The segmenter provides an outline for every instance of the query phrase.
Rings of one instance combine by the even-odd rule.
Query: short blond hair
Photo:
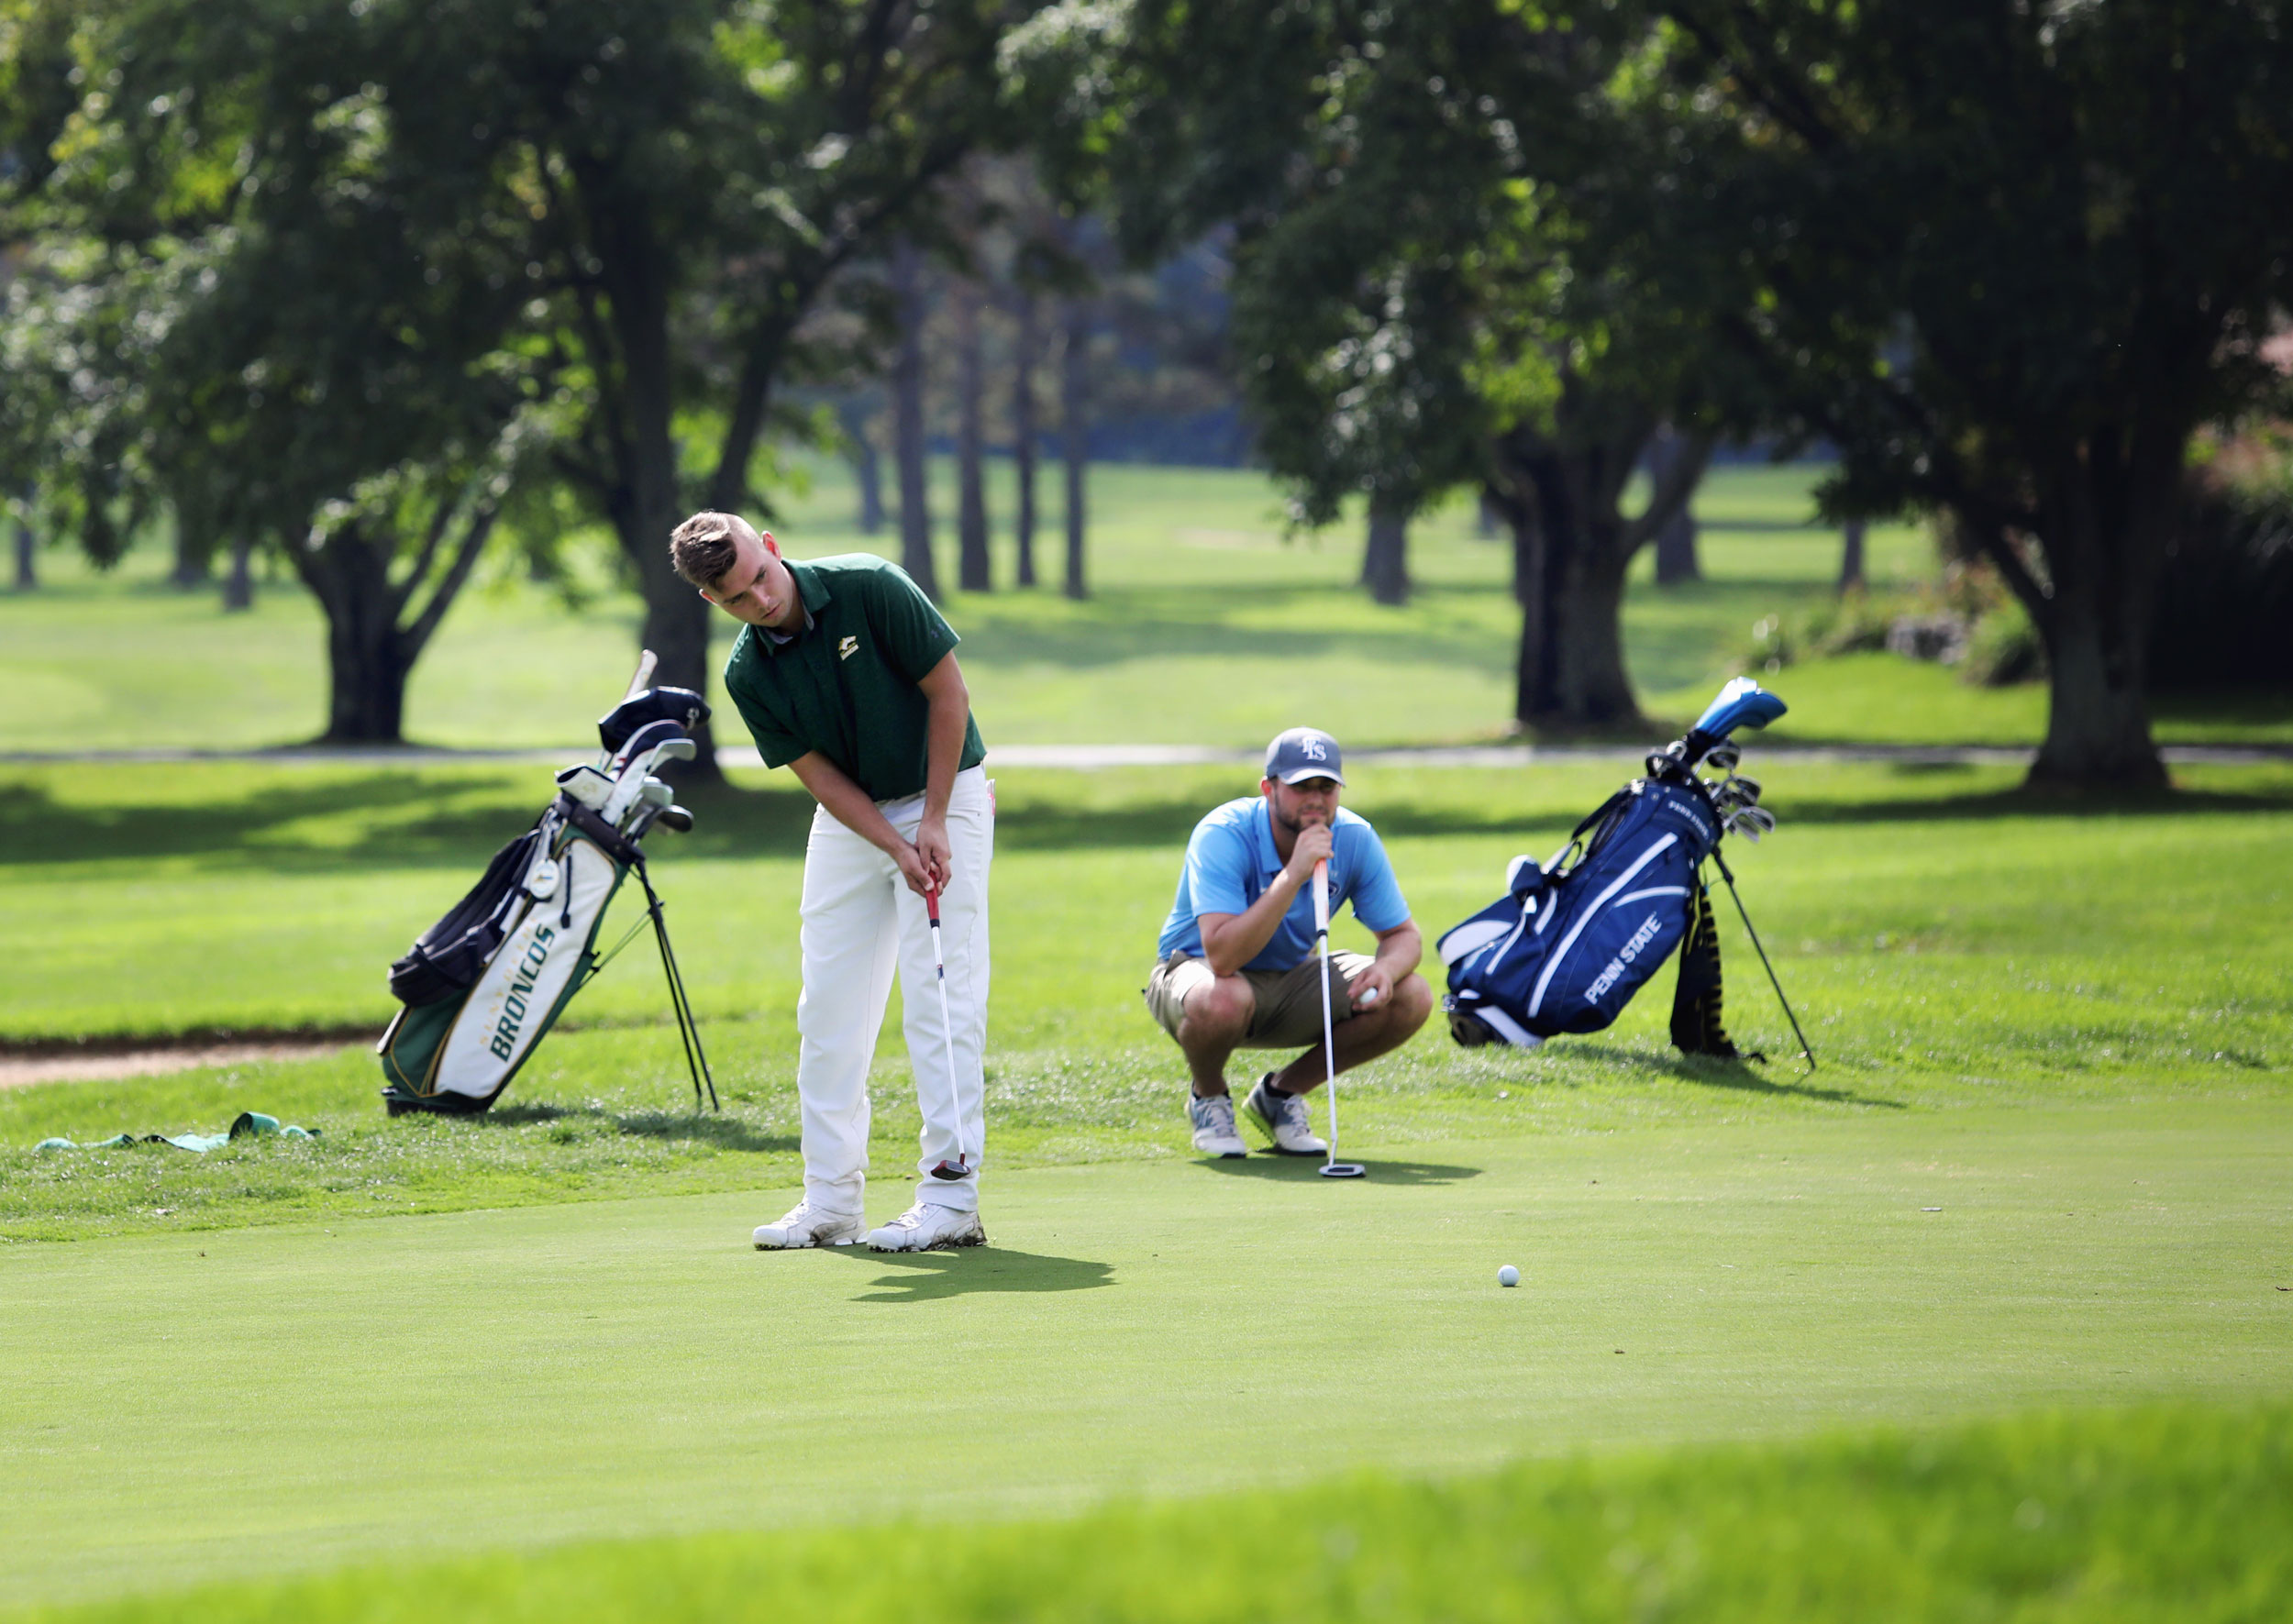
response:
[[[750,527],[737,515],[706,509],[689,517],[673,531],[669,543],[673,569],[689,583],[704,591],[713,588],[736,563],[737,537]]]

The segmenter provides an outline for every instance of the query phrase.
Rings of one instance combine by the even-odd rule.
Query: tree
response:
[[[1671,200],[1674,238],[1723,246],[1716,260],[1757,271],[1696,292],[1775,392],[1842,451],[1824,501],[1838,519],[1919,507],[1946,511],[2011,586],[2045,645],[2051,706],[2033,780],[2074,787],[2163,782],[2147,710],[2146,634],[2196,429],[2282,395],[2260,351],[2293,293],[2293,29],[2274,0],[2120,0],[2102,6],[2025,6],[2015,0],[1878,0],[1845,8],[1817,0],[1667,0],[1662,58],[1640,82],[1676,133],[1647,154],[1649,182]]]
[[[497,155],[483,144],[429,153],[399,133],[440,113],[406,96],[391,105],[380,85],[404,82],[389,17],[355,9],[324,14],[280,32],[263,4],[187,6],[159,0],[104,17],[82,49],[114,66],[83,105],[75,135],[43,183],[43,198],[79,261],[50,309],[61,357],[75,346],[82,361],[51,442],[77,478],[89,547],[101,558],[116,550],[116,506],[148,514],[164,502],[192,538],[237,536],[233,592],[248,593],[247,543],[256,534],[274,537],[327,614],[330,741],[397,743],[407,673],[474,567],[507,481],[504,447],[529,436],[533,403],[546,390],[547,358],[508,354],[500,342],[524,297],[514,237],[471,216]]]
[[[898,337],[892,381],[895,460],[898,476],[903,567],[929,598],[940,598],[932,544],[925,404],[924,333],[928,305],[919,254],[912,241],[903,237],[894,247],[892,262],[892,287],[897,308]]]
[[[1516,591],[1523,610],[1514,715],[1524,725],[1569,729],[1638,724],[1620,635],[1623,583],[1631,558],[1683,504],[1720,424],[1741,419],[1698,313],[1654,291],[1638,260],[1643,204],[1625,179],[1636,142],[1584,109],[1600,104],[1631,35],[1621,21],[1573,28],[1475,0],[1395,8],[1330,1],[1219,10],[1147,6],[1128,44],[1135,66],[1100,116],[1123,127],[1107,165],[1132,240],[1153,244],[1220,217],[1235,223],[1235,348],[1267,460],[1293,484],[1302,522],[1324,524],[1355,492],[1390,523],[1460,482],[1484,482],[1514,533]],[[1621,511],[1625,482],[1662,420],[1689,428],[1692,446],[1638,515]]]
[[[702,688],[707,679],[708,608],[669,567],[664,539],[689,503],[737,509],[748,499],[751,463],[775,413],[775,390],[806,361],[799,337],[806,317],[840,270],[900,230],[925,227],[933,186],[970,150],[1014,139],[997,57],[1006,34],[1036,8],[1030,0],[575,0],[545,8],[457,7],[442,0],[421,3],[441,72],[461,72],[482,128],[510,131],[531,160],[497,204],[505,216],[527,220],[549,340],[586,379],[579,430],[556,462],[608,519],[646,597],[643,641],[660,654],[659,680]],[[921,507],[903,469],[903,534]]]

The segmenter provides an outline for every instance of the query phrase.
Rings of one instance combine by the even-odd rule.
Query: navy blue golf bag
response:
[[[1716,928],[1701,870],[1727,833],[1743,829],[1755,841],[1774,820],[1756,806],[1759,786],[1733,773],[1737,755],[1727,735],[1739,726],[1761,726],[1784,712],[1782,702],[1742,679],[1731,684],[1685,738],[1647,757],[1647,776],[1632,781],[1580,823],[1549,867],[1523,856],[1512,863],[1505,895],[1444,934],[1436,945],[1449,981],[1444,1003],[1457,1042],[1469,1047],[1498,1041],[1526,1048],[1562,1034],[1605,1030],[1677,949],[1681,962],[1671,1024],[1672,1040],[1683,1052],[1733,1057],[1738,1053],[1721,1023],[1722,986]],[[1708,759],[1728,774],[1717,782],[1699,779],[1694,768]]]

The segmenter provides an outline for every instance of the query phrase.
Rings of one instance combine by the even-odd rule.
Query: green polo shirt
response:
[[[960,639],[903,569],[873,555],[855,554],[788,564],[811,624],[782,642],[752,624],[737,636],[723,678],[768,767],[780,768],[816,749],[879,802],[922,793],[926,782],[928,702],[918,685]],[[958,769],[978,766],[986,755],[975,719],[968,717]]]

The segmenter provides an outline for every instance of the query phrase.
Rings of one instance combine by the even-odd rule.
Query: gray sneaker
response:
[[[1268,1072],[1246,1100],[1245,1109],[1262,1127],[1278,1153],[1297,1155],[1327,1155],[1330,1147],[1312,1132],[1309,1108],[1303,1098],[1277,1091],[1271,1085],[1275,1073]]]
[[[1189,1090],[1187,1109],[1195,1149],[1213,1157],[1234,1159],[1247,1157],[1248,1148],[1237,1132],[1234,1106],[1230,1095],[1201,1097]]]

